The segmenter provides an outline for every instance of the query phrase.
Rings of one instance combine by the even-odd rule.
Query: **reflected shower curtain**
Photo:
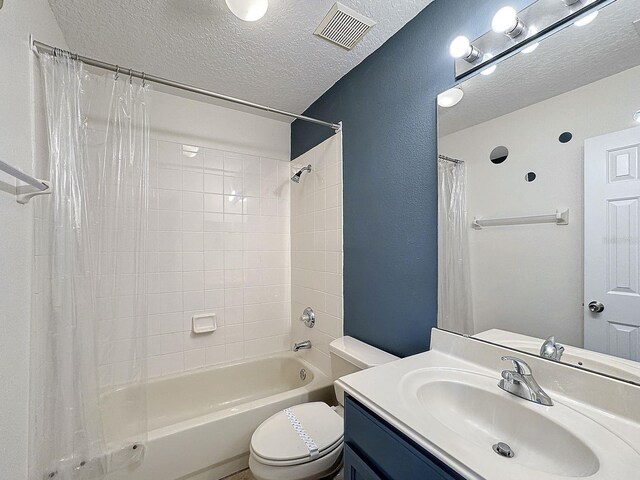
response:
[[[40,63],[45,93],[52,195],[41,203],[36,215],[36,244],[34,278],[34,302],[32,315],[29,480],[70,480],[103,478],[105,474],[139,461],[143,453],[146,433],[145,358],[147,320],[146,311],[146,246],[149,163],[149,130],[147,108],[147,88],[125,76],[91,74],[66,52],[56,51],[55,55],[40,55]]]
[[[475,333],[474,329],[472,312],[468,241],[467,233],[469,228],[466,218],[466,168],[463,162],[458,163],[438,158],[438,165],[439,200],[438,207],[439,231],[438,240],[438,326],[449,331],[471,335]]]

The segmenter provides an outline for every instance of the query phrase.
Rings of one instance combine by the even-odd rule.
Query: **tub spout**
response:
[[[298,343],[294,343],[292,350],[295,352],[299,351],[301,349],[311,349],[312,345],[310,340],[308,340]]]

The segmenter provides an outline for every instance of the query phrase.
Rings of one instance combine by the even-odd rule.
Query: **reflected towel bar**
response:
[[[569,225],[569,208],[562,210],[558,209],[555,214],[539,215],[517,217],[497,218],[489,218],[485,219],[479,218],[475,218],[472,224],[472,227],[477,230],[487,227],[502,226],[552,223],[558,225]]]
[[[7,163],[1,160],[0,161],[0,170],[36,189],[35,191],[25,191],[25,186],[16,186],[15,192],[16,196],[16,201],[21,204],[26,204],[34,196],[51,193],[51,188],[49,182],[37,179],[27,174]]]

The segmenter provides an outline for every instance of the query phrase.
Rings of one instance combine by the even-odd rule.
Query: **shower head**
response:
[[[313,167],[309,164],[308,166],[304,167],[297,172],[296,174],[291,177],[291,180],[296,183],[299,183],[302,173],[306,171],[311,172]]]

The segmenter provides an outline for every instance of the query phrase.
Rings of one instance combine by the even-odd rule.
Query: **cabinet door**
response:
[[[383,480],[382,477],[378,476],[372,468],[361,458],[346,444],[344,447],[344,476],[345,480]]]
[[[365,407],[347,395],[345,405],[345,445],[355,452],[377,476],[360,478],[388,479],[393,480],[464,480],[464,478],[420,447]]]

